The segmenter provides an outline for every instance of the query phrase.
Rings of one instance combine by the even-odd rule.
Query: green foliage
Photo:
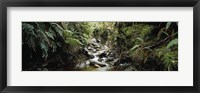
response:
[[[67,44],[68,44],[73,47],[74,46],[84,45],[77,39],[73,38],[66,38],[66,40],[65,40]]]
[[[172,70],[176,70],[178,65],[177,52],[168,52],[164,54],[164,55],[161,59],[163,62],[166,68],[165,69],[169,71]]]
[[[22,30],[25,30],[27,32],[23,32],[23,36],[26,36],[26,38],[22,40],[26,41],[22,43],[24,44],[26,42],[30,48],[31,46],[32,48],[35,52],[35,46],[36,46],[35,42],[34,42],[37,36],[34,30],[34,26],[31,25],[27,23],[23,23],[22,26]]]
[[[177,67],[178,62],[177,49],[179,48],[173,48],[173,52],[170,48],[171,48],[178,45],[178,39],[176,38],[169,38],[172,37],[176,37],[177,33],[174,34],[174,30],[176,30],[171,27],[172,25],[173,27],[172,22],[169,22],[165,24],[167,25],[159,28],[159,29],[151,25],[139,24],[135,24],[128,27],[124,27],[124,29],[126,33],[127,36],[135,37],[136,38],[132,38],[124,37],[123,41],[126,46],[125,51],[129,51],[127,53],[128,56],[129,54],[132,59],[132,62],[140,64],[138,65],[140,66],[136,68],[139,70],[143,70],[146,69],[146,68],[142,66],[150,65],[146,67],[151,67],[152,64],[162,65],[163,64],[165,68],[159,70],[177,70],[178,66]],[[156,38],[148,38],[153,36],[152,33],[153,28],[157,29],[158,33],[159,34],[155,34]],[[165,36],[164,38],[162,34],[166,35]],[[133,47],[128,47],[129,45]],[[157,69],[156,67],[155,65],[155,69]]]
[[[178,39],[177,38],[172,40],[167,44],[167,48],[170,48],[175,45],[178,45]]]
[[[56,52],[57,48],[61,46],[59,45],[63,42],[61,40],[55,39],[55,37],[59,37],[63,38],[62,28],[57,24],[55,23],[50,24],[52,23],[39,22],[41,23],[33,22],[25,22],[27,23],[22,23],[23,37],[23,44],[28,44],[30,48],[31,46],[32,48],[35,52],[39,52],[40,51],[42,55],[42,57],[46,59],[48,57],[49,53],[52,54],[50,53]]]
[[[37,53],[37,58],[41,58],[40,57],[45,60],[46,60],[51,56],[56,55],[58,55],[63,56],[59,54],[66,53],[64,54],[70,53],[70,55],[74,54],[80,50],[84,44],[87,44],[87,41],[90,37],[91,31],[88,27],[90,26],[86,23],[66,23],[60,22],[62,23],[56,22],[23,22],[22,24],[23,44],[22,42],[23,46],[29,45],[28,46],[30,50],[30,59],[31,59],[33,55]],[[46,64],[46,61],[41,61]]]
[[[87,46],[89,40],[92,38],[100,39],[101,44],[109,47],[111,49],[108,51],[114,51],[119,60],[128,59],[124,60],[137,70],[165,70],[174,71],[178,70],[178,33],[177,29],[178,23],[172,22],[23,22],[22,25],[23,42],[23,46],[27,46],[31,50],[30,55],[34,55],[34,53],[38,55],[45,61],[41,61],[44,63],[51,57],[57,58],[59,56],[59,61],[54,61],[56,65],[60,65],[60,63],[67,62],[73,62],[80,59],[77,55],[83,52],[85,46]],[[60,61],[64,59],[66,61]]]

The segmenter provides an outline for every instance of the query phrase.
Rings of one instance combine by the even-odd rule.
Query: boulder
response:
[[[99,61],[90,60],[90,65],[93,66],[97,67],[97,65],[101,67],[103,67],[108,66],[104,63],[98,62]]]
[[[92,51],[94,54],[97,50],[96,49],[92,49]]]
[[[99,64],[94,64],[94,67],[98,68],[102,67],[98,65]]]

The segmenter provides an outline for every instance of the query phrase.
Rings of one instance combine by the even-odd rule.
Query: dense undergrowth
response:
[[[150,71],[178,71],[178,22],[22,22],[22,46],[23,50],[22,57],[22,70],[27,71],[47,70],[54,71],[73,70],[76,65],[77,64],[82,62],[90,57],[84,49],[88,45],[88,41],[92,38],[96,38],[101,40],[103,44],[107,45],[111,49],[108,51],[113,51],[119,60],[114,64],[114,70],[121,70],[119,71],[127,70]],[[129,65],[121,67],[120,65],[125,63]]]

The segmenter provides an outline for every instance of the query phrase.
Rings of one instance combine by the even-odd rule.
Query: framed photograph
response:
[[[199,93],[199,59],[198,55],[199,51],[199,17],[200,5],[199,0],[114,0],[101,0],[97,1],[91,0],[36,0],[32,1],[18,0],[5,0],[0,3],[1,9],[0,22],[0,54],[0,67],[0,76],[1,92],[4,93],[18,92],[22,93],[39,92],[56,92],[54,93],[65,92],[79,93],[86,92],[116,92],[141,93],[158,92],[164,93],[168,92],[177,93]]]

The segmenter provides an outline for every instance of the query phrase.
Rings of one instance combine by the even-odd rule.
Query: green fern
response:
[[[83,45],[78,39],[72,38],[68,38],[64,41],[67,41],[65,42],[71,46],[76,46]]]
[[[166,69],[166,70],[171,71],[169,70],[173,70],[173,68],[178,68],[176,67],[178,63],[177,54],[177,52],[167,52],[169,53],[165,53],[163,57],[161,58],[163,61],[164,65]]]
[[[178,39],[177,38],[172,40],[168,43],[167,48],[170,48],[175,45],[178,45]]]
[[[64,30],[63,33],[63,35],[65,38],[72,37],[72,35],[75,33],[69,30]]]
[[[36,45],[35,41],[37,37],[36,32],[35,34],[35,29],[33,25],[26,23],[22,23],[23,36],[26,37],[23,41],[23,44],[27,44],[30,48],[31,46],[34,51],[35,51]]]

